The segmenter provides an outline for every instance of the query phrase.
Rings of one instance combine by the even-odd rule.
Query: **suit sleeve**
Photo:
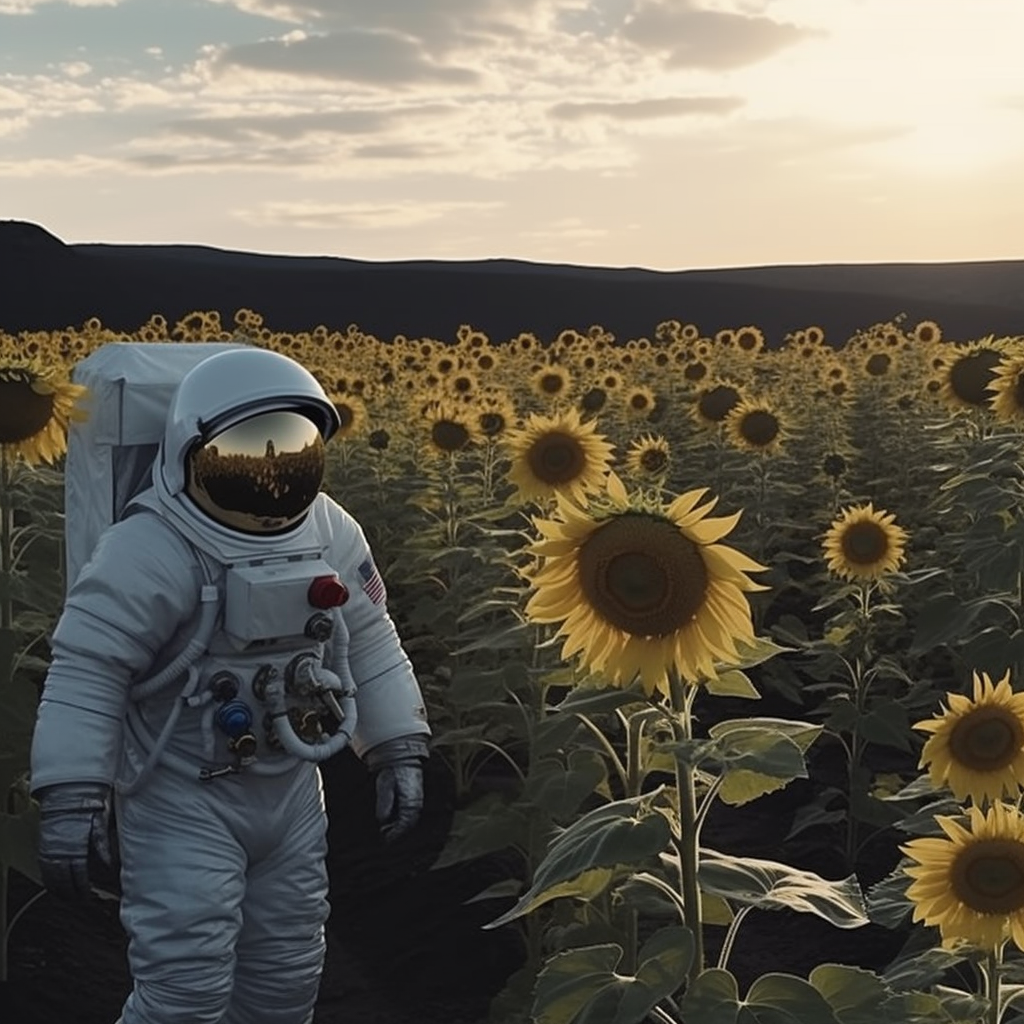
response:
[[[106,529],[93,555],[69,593],[51,640],[52,659],[44,684],[31,750],[31,787],[34,792],[46,786],[68,782],[113,783],[120,766],[123,728],[130,686],[149,675],[157,657],[198,606],[201,584],[195,561],[186,543],[155,515],[137,514]]]

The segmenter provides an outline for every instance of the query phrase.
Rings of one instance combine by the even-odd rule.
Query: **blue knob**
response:
[[[234,699],[225,703],[218,708],[215,718],[216,724],[221,731],[231,738],[237,738],[250,730],[253,719],[251,710],[242,700]]]

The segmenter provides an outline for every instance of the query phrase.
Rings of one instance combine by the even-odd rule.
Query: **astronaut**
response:
[[[313,376],[286,356],[258,348],[237,348],[208,356],[185,374],[172,399],[151,483],[103,533],[92,557],[73,584],[52,638],[52,655],[33,739],[30,782],[41,811],[39,863],[46,888],[71,898],[90,892],[90,875],[109,855],[108,812],[113,805],[120,862],[121,910],[134,986],[123,1008],[120,1024],[308,1024],[312,1019],[325,948],[327,904],[326,819],[318,762],[349,745],[375,775],[378,817],[387,840],[415,824],[423,804],[422,766],[430,733],[421,693],[386,607],[386,592],[359,523],[321,490],[325,443],[339,426],[337,413]]]

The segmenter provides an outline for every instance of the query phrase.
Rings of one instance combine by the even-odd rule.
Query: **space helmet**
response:
[[[268,350],[252,347],[219,352],[200,362],[183,377],[169,408],[160,466],[165,490],[171,496],[183,494],[201,514],[229,529],[252,535],[280,533],[302,520],[321,488],[325,462],[325,443],[341,425],[336,410],[313,375],[292,359]]]

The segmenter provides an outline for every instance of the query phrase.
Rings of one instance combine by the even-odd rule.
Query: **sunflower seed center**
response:
[[[871,565],[883,559],[887,554],[889,545],[886,533],[880,525],[871,521],[862,521],[849,524],[842,535],[842,548],[845,559],[851,563],[859,565]]]
[[[586,465],[586,457],[582,446],[576,438],[562,431],[549,431],[541,436],[530,446],[526,457],[534,477],[548,485],[564,484],[574,480],[582,473]]]
[[[951,868],[951,884],[957,898],[970,909],[983,914],[1009,914],[1024,908],[1024,843],[1011,839],[987,839],[975,841],[961,849],[957,854]]]
[[[13,444],[28,440],[46,428],[54,412],[54,393],[38,393],[32,386],[36,379],[35,375],[29,370],[11,368],[0,370],[0,443]]]
[[[470,437],[469,432],[465,425],[453,420],[441,419],[431,425],[431,438],[435,446],[442,451],[447,452],[459,451],[468,444]]]
[[[1024,730],[1017,716],[1009,708],[988,705],[972,709],[957,721],[951,732],[949,742],[951,754],[956,761],[968,768],[984,771],[998,770],[1010,764],[1024,745]]]
[[[590,534],[581,546],[578,558],[579,582],[586,600],[606,622],[634,636],[665,636],[683,627],[693,619],[704,603],[708,588],[708,573],[697,544],[685,536],[671,521],[647,513],[629,512],[610,520]]]
[[[1001,355],[997,350],[984,349],[973,354],[961,357],[950,369],[949,378],[950,388],[957,397],[968,404],[981,407],[987,406],[992,395],[986,390],[992,379],[993,373],[1001,360]]]
[[[749,444],[759,447],[769,446],[778,437],[780,428],[777,416],[766,410],[753,410],[742,417],[739,427],[741,435]]]

